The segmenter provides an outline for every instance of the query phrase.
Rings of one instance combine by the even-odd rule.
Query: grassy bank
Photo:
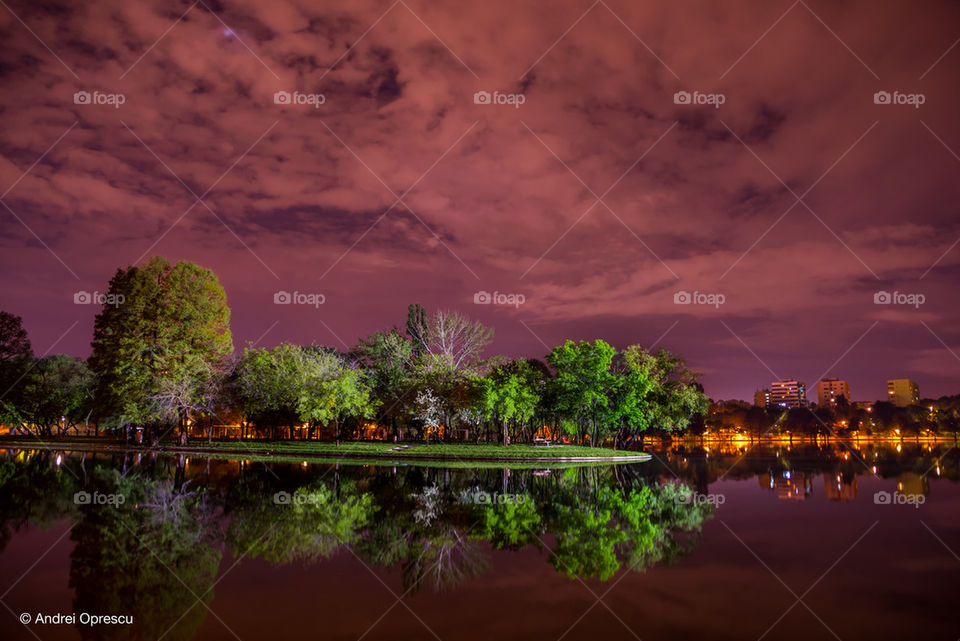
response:
[[[571,445],[534,446],[529,444],[515,444],[506,446],[491,444],[447,443],[429,443],[344,442],[339,445],[330,442],[302,441],[271,442],[265,441],[229,441],[208,443],[200,440],[191,440],[186,447],[164,442],[159,447],[131,446],[104,439],[37,439],[0,437],[0,447],[12,447],[58,449],[85,449],[106,451],[129,450],[140,451],[152,449],[164,452],[263,459],[296,457],[351,458],[406,460],[538,462],[620,462],[648,460],[651,456],[637,452]]]

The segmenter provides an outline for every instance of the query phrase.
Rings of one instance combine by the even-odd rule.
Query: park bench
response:
[[[533,439],[533,446],[550,446],[550,442],[548,439],[539,437]]]

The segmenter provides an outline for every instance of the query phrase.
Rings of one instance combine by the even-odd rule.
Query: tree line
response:
[[[682,359],[663,350],[651,352],[636,344],[619,350],[602,340],[567,342],[552,349],[543,360],[484,355],[494,330],[456,311],[426,311],[420,304],[409,305],[405,327],[378,331],[344,351],[321,345],[249,346],[234,352],[226,295],[214,272],[188,261],[173,263],[158,255],[140,266],[117,269],[95,321],[91,355],[85,360],[64,355],[35,357],[20,318],[0,311],[0,384],[6,392],[0,400],[0,421],[16,431],[52,436],[75,431],[104,430],[130,436],[131,429],[142,428],[152,443],[174,435],[185,443],[191,425],[207,427],[233,419],[242,426],[244,437],[357,439],[375,425],[377,438],[463,440],[493,442],[530,441],[538,435],[593,445],[607,443],[624,447],[647,430],[681,431],[708,408],[708,398]]]

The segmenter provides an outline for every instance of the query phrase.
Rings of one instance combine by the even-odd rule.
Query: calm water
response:
[[[960,614],[956,606],[960,559],[960,452],[948,446],[903,445],[847,450],[842,446],[662,451],[649,463],[547,470],[445,469],[437,467],[270,464],[126,455],[0,451],[0,634],[0,639],[548,639],[946,639],[960,638]],[[133,624],[19,623],[20,615],[84,614],[132,616]]]

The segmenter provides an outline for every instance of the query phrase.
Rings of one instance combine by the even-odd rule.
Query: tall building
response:
[[[893,379],[887,381],[887,387],[888,401],[900,407],[905,407],[919,402],[919,389],[917,383],[909,379]]]
[[[771,395],[769,389],[764,389],[755,391],[754,400],[754,405],[760,407],[768,407],[771,403]]]
[[[805,383],[795,380],[784,379],[780,381],[773,381],[770,388],[771,404],[777,406],[790,408],[799,407],[805,407],[807,404]]]
[[[837,397],[842,396],[849,402],[851,398],[849,385],[847,381],[841,380],[834,378],[824,378],[817,382],[818,405],[823,406],[831,406],[836,404]]]

